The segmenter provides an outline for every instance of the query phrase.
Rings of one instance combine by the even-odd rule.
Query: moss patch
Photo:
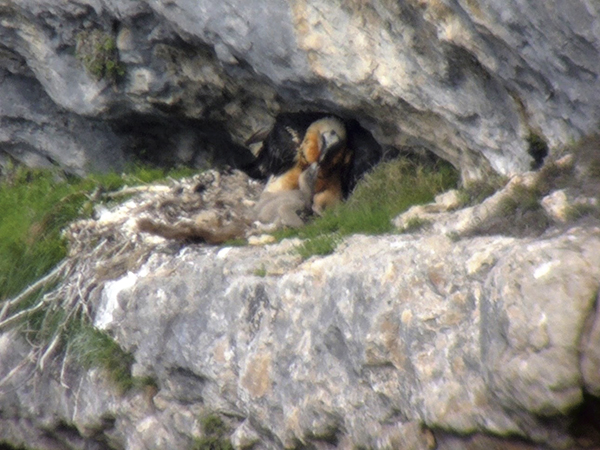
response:
[[[84,66],[88,73],[98,80],[105,79],[113,83],[125,74],[125,66],[120,61],[115,39],[111,34],[99,29],[81,31],[76,37],[76,57],[83,62]]]
[[[233,446],[227,436],[230,432],[229,428],[225,423],[221,417],[215,414],[211,414],[201,418],[200,421],[204,437],[195,439],[194,443],[191,450],[233,450]]]

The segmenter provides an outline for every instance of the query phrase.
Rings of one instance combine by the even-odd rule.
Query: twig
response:
[[[148,186],[123,187],[119,191],[106,193],[104,196],[110,199],[128,195],[146,192],[167,192],[171,190],[168,186],[158,185],[152,185]]]
[[[76,300],[78,296],[80,300],[77,300],[77,303],[79,303],[79,301],[85,301],[85,298],[83,293],[81,289],[81,285],[82,285],[81,281],[82,277],[82,273],[80,272],[78,275],[76,283],[77,294],[78,295],[74,296]]]
[[[68,359],[69,355],[70,344],[67,344],[67,348],[66,348],[61,367],[60,376],[60,384],[65,388],[70,390],[70,386],[66,384],[65,379],[65,373]]]
[[[53,353],[53,352],[60,342],[61,335],[60,331],[57,331],[56,335],[51,343],[46,349],[43,354],[39,359],[37,365],[41,371],[43,371],[45,366],[46,358]]]
[[[33,313],[38,311],[44,307],[46,303],[44,300],[42,300],[34,306],[18,313],[8,318],[0,323],[0,330],[12,324]]]
[[[61,263],[53,270],[48,274],[39,280],[28,287],[23,292],[13,299],[5,301],[1,312],[0,313],[0,321],[4,319],[9,308],[19,303],[29,297],[32,293],[41,288],[49,284],[59,277],[60,274],[67,264],[66,260]],[[3,326],[3,322],[0,322],[0,328]]]

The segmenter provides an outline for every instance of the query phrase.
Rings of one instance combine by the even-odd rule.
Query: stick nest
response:
[[[172,246],[182,244],[141,230],[139,223],[150,223],[157,226],[183,228],[190,226],[216,230],[238,230],[239,237],[251,233],[252,209],[265,186],[239,171],[220,172],[213,170],[182,180],[169,180],[163,184],[128,187],[116,192],[98,195],[96,199],[95,218],[79,220],[69,225],[63,232],[68,244],[68,255],[55,269],[14,298],[5,301],[0,312],[0,331],[19,325],[32,345],[32,350],[24,362],[34,362],[40,370],[56,356],[71,321],[76,318],[92,323],[93,308],[99,298],[106,281],[119,278],[129,271],[135,271],[156,251],[173,251]],[[41,327],[37,327],[35,336],[31,335],[30,318],[41,313],[43,317]],[[39,339],[40,330],[45,332],[45,339]],[[106,201],[114,205],[106,207]]]

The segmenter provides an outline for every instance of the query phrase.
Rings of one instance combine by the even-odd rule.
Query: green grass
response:
[[[540,202],[541,193],[536,186],[530,188],[520,185],[514,187],[512,195],[503,200],[500,206],[501,211],[507,216],[514,215],[516,211],[521,210],[526,212],[539,210],[542,208]]]
[[[302,259],[307,259],[313,255],[324,256],[333,253],[335,249],[341,240],[341,236],[337,233],[332,233],[330,234],[322,234],[306,239],[301,245],[297,247],[297,250]]]
[[[63,175],[56,171],[27,169],[20,167],[13,170],[0,180],[0,301],[12,297],[53,268],[66,254],[66,244],[60,235],[61,230],[68,224],[79,217],[89,217],[92,211],[92,205],[89,198],[98,189],[104,192],[114,191],[126,185],[137,185],[151,182],[168,177],[179,178],[193,173],[188,169],[165,170],[142,166],[134,166],[125,174],[110,173],[82,178]]]
[[[79,216],[80,210],[86,199],[84,190],[69,181],[57,181],[55,173],[47,172],[19,169],[0,183],[0,210],[2,214],[0,218],[0,301],[15,295],[28,285],[46,273],[66,255],[65,244],[60,236],[60,230],[69,222]]]
[[[600,179],[600,160],[593,160],[589,162],[587,169],[587,173],[591,178]]]
[[[125,74],[125,66],[120,60],[115,38],[111,34],[98,29],[93,30],[86,30],[79,32],[76,36],[76,57],[81,60],[86,70],[98,80],[102,79],[106,79],[114,83]]]
[[[572,222],[585,217],[589,217],[600,218],[600,208],[597,206],[589,204],[576,204],[568,207],[567,212],[567,220]]]
[[[297,250],[305,259],[313,255],[325,255],[333,252],[343,236],[358,233],[373,235],[393,232],[394,228],[391,222],[393,218],[413,205],[431,202],[437,194],[457,186],[459,179],[459,174],[451,165],[441,162],[435,165],[421,165],[402,159],[398,159],[378,166],[360,182],[348,201],[325,212],[325,214],[298,230],[284,230],[275,234],[278,239],[296,236],[306,240]]]
[[[60,309],[48,308],[35,313],[27,319],[24,331],[30,343],[41,345],[47,344],[59,335],[59,349],[64,350],[67,358],[76,360],[77,364],[86,369],[97,367],[103,369],[113,383],[122,393],[132,388],[157,384],[152,378],[139,378],[131,376],[131,366],[133,362],[133,356],[125,351],[107,334],[95,328],[80,317],[75,317],[65,322],[66,312]]]
[[[491,175],[484,180],[470,182],[459,190],[461,207],[471,206],[479,204],[502,188],[508,180],[503,177],[498,175]]]
[[[227,241],[222,244],[223,247],[243,247],[248,245],[248,241],[246,239],[240,238],[238,239],[232,239]]]
[[[265,277],[267,274],[267,270],[264,265],[260,265],[262,266],[254,270],[254,275],[260,277]]]
[[[230,431],[228,427],[225,423],[222,418],[215,414],[210,414],[200,419],[202,430],[204,437],[196,439],[192,447],[192,450],[233,450],[233,447],[230,441],[226,436]]]
[[[107,334],[80,320],[75,320],[70,323],[66,338],[69,354],[77,360],[84,368],[97,367],[104,369],[115,386],[124,392],[134,387],[156,386],[156,381],[150,377],[132,377],[131,372],[131,366],[133,362],[133,356],[125,351]]]
[[[86,368],[95,367],[100,367],[106,370],[113,382],[122,389],[126,390],[133,386],[134,383],[130,368],[133,361],[133,356],[125,352],[120,347],[111,337],[95,328],[80,321],[73,321],[70,325],[66,338],[70,354],[76,358],[78,362]]]
[[[47,273],[67,255],[67,244],[61,236],[61,230],[75,219],[90,216],[93,206],[91,198],[98,202],[97,193],[115,191],[127,185],[138,185],[170,177],[176,178],[191,175],[191,170],[165,170],[142,166],[132,166],[126,174],[111,173],[80,178],[66,175],[56,170],[36,170],[19,167],[11,169],[0,178],[0,309],[3,301],[12,298]],[[65,349],[86,367],[92,365],[106,369],[115,383],[124,390],[137,385],[147,385],[149,380],[139,380],[132,378],[130,372],[131,356],[126,353],[107,335],[95,329],[77,314],[67,318],[67,312],[59,308],[47,307],[28,316],[23,330],[30,342],[41,345],[47,345],[56,340],[60,348]],[[18,305],[17,311],[35,305],[45,292],[40,290]],[[46,287],[46,292],[53,288],[56,284]]]

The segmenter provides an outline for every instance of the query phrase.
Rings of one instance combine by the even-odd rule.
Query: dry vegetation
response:
[[[67,255],[68,249],[62,230],[75,219],[89,217],[96,205],[110,198],[112,193],[127,185],[139,185],[170,176],[185,176],[189,171],[167,173],[163,170],[144,167],[134,167],[126,174],[94,175],[84,179],[68,177],[57,171],[41,171],[19,167],[5,172],[0,180],[0,210],[2,214],[0,222],[0,331],[17,326],[32,345],[30,358],[37,363],[38,368],[43,369],[61,349],[64,353],[64,363],[71,357],[85,365],[95,365],[107,368],[118,385],[126,389],[134,384],[128,368],[132,359],[105,334],[95,329],[89,324],[87,307],[82,297],[91,295],[90,291],[80,291],[78,284],[60,284],[62,280],[83,269],[68,263]]]

